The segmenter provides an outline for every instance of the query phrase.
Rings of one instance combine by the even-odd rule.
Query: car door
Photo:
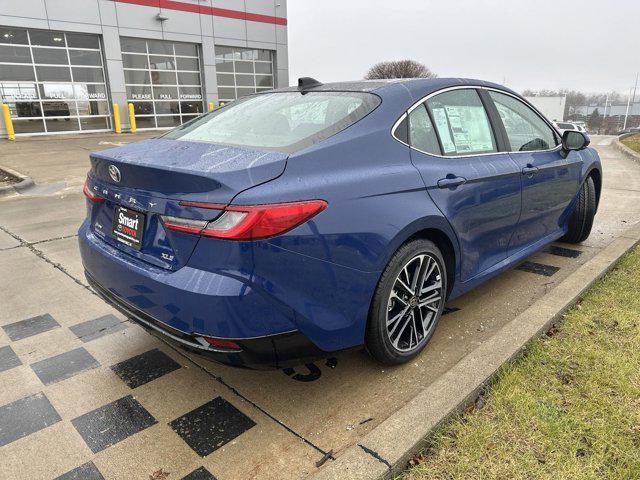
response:
[[[411,147],[411,160],[421,175],[429,195],[448,220],[458,237],[461,254],[461,280],[466,281],[485,271],[506,258],[508,245],[519,217],[521,197],[520,171],[508,153],[501,152],[501,140],[496,136],[478,92],[472,88],[455,88],[429,97],[425,102],[414,106],[408,113],[408,141]]]
[[[487,89],[486,94],[494,103],[506,135],[511,156],[521,169],[522,193],[522,213],[514,235],[509,246],[510,255],[532,244],[561,234],[580,184],[583,159],[580,152],[573,151],[568,153],[562,151],[557,134],[543,118],[521,100],[507,93]]]

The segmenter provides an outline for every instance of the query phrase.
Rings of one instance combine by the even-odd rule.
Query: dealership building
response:
[[[166,129],[182,124],[221,102],[227,102],[248,94],[288,85],[287,19],[286,0],[1,0],[0,5],[0,91],[2,103],[8,105],[16,135],[60,134],[114,130],[114,104],[118,108],[122,130],[129,129],[128,104],[133,105],[137,129]],[[0,120],[0,137],[6,136],[5,122]]]

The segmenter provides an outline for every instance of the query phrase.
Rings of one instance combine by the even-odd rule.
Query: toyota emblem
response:
[[[109,170],[109,174],[112,180],[116,182],[120,182],[121,180],[121,174],[119,169],[114,165],[109,165],[108,170]]]

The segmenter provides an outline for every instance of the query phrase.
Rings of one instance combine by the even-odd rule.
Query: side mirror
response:
[[[590,140],[588,136],[582,132],[577,131],[573,130],[568,130],[563,133],[562,138],[562,147],[565,152],[582,150],[588,146],[590,142]]]

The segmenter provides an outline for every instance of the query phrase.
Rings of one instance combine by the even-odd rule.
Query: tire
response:
[[[396,365],[410,361],[422,351],[432,336],[443,311],[447,289],[447,275],[445,262],[440,251],[431,241],[418,239],[406,243],[397,250],[387,265],[380,278],[371,304],[365,336],[365,346],[370,355],[383,364]],[[413,285],[422,285],[419,289]]]
[[[590,175],[583,183],[581,187],[572,213],[569,219],[567,233],[559,240],[569,243],[579,243],[587,239],[591,231],[596,210],[596,191],[593,179]]]

